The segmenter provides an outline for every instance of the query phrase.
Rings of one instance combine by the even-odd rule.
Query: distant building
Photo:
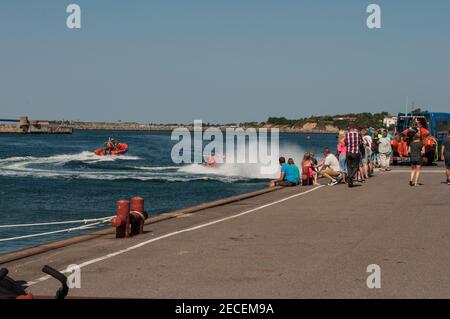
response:
[[[383,120],[383,125],[386,127],[396,126],[397,122],[397,117],[395,116],[385,116]]]

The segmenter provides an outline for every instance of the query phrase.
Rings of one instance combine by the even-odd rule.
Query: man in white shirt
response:
[[[333,154],[329,148],[325,148],[323,153],[325,158],[317,164],[318,167],[322,167],[320,171],[321,175],[330,180],[329,186],[333,186],[339,183],[341,178],[340,177],[340,172],[339,174],[340,167],[339,162],[335,155]]]

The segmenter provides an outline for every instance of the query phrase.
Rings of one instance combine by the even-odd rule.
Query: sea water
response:
[[[259,165],[228,164],[215,168],[208,168],[198,164],[175,165],[171,159],[171,150],[176,141],[171,141],[170,132],[119,132],[97,131],[76,131],[71,135],[0,135],[0,225],[62,221],[97,218],[114,215],[116,200],[140,196],[145,199],[145,207],[149,214],[153,215],[267,187],[267,176],[261,176]],[[323,147],[329,147],[335,150],[337,141],[335,134],[280,134],[280,156],[293,157],[298,165],[305,151],[314,150],[320,155]],[[0,254],[80,234],[93,229],[77,231],[10,241],[0,241]],[[102,145],[109,136],[129,144],[129,151],[126,155],[114,157],[98,157],[92,151]],[[56,225],[25,228],[0,228],[0,239],[56,230],[77,226],[78,225]]]

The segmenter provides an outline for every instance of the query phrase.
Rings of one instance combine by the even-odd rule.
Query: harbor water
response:
[[[220,168],[212,169],[196,164],[174,164],[171,158],[171,150],[176,141],[171,141],[171,132],[119,132],[97,131],[77,131],[72,135],[0,135],[0,225],[24,224],[97,218],[114,215],[116,200],[140,196],[145,199],[146,210],[153,215],[267,187],[268,177],[261,175],[258,166],[241,164],[226,165]],[[4,253],[80,234],[93,229],[75,231],[9,241],[1,241],[2,239],[68,228],[77,225],[53,225],[22,228],[0,228],[0,253]],[[320,155],[324,146],[335,149],[337,141],[336,134],[280,134],[280,154],[294,158],[298,165],[305,151],[314,150]],[[93,150],[102,145],[110,136],[129,144],[129,151],[125,156],[109,157],[100,157],[93,154]]]

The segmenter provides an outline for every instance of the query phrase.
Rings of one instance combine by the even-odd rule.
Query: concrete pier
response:
[[[12,277],[30,281],[33,294],[52,295],[57,285],[54,281],[43,278],[40,270],[45,263],[61,270],[74,263],[81,266],[81,289],[71,289],[69,297],[208,298],[450,298],[450,187],[444,183],[444,171],[442,167],[424,168],[421,187],[409,187],[409,168],[397,168],[387,174],[379,172],[362,186],[350,189],[345,186],[299,187],[279,190],[198,211],[188,210],[145,227],[145,234],[127,239],[115,239],[112,232],[81,242],[5,263],[0,266],[9,268]],[[369,289],[366,284],[367,266],[375,263],[381,267],[381,289]],[[9,258],[0,255],[0,262]]]
[[[0,124],[0,134],[69,134],[73,133],[73,128],[62,124],[52,123],[48,121],[30,120],[27,116],[23,116],[18,120],[6,119],[0,119],[0,123],[18,123],[16,124]]]

